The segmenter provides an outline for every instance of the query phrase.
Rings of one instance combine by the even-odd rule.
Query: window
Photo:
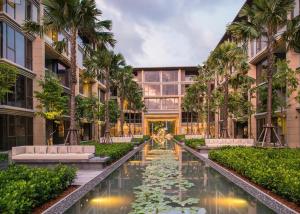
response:
[[[198,122],[198,114],[195,112],[182,112],[182,123],[193,122]]]
[[[162,99],[162,109],[167,110],[175,110],[179,108],[178,99],[179,98],[169,98],[165,99]]]
[[[141,123],[141,119],[142,117],[141,113],[126,113],[124,114],[125,118],[125,122],[128,123]]]
[[[25,39],[24,35],[14,29],[5,23],[2,23],[2,30],[3,34],[2,41],[2,57],[7,59],[21,66],[25,67],[29,69],[32,69],[32,42],[26,38]]]
[[[145,82],[160,82],[160,72],[156,71],[146,71],[144,72]]]
[[[18,3],[14,3],[14,1],[10,0],[6,0],[4,8],[6,13],[12,18],[16,20],[19,24],[22,24],[23,23],[25,19],[35,21],[33,22],[38,22],[38,15],[39,15],[37,6],[33,4],[30,0],[18,0]]]
[[[0,151],[5,151],[9,150],[13,147],[18,146],[29,145],[33,145],[33,119],[32,117],[28,117],[11,115],[0,115]]]
[[[162,88],[162,95],[178,95],[178,85],[163,85]]]
[[[83,62],[84,58],[83,53],[79,47],[77,50],[77,66],[78,64],[79,68],[83,68],[84,67]]]
[[[144,88],[144,95],[147,96],[160,96],[161,94],[160,89],[160,85],[148,85],[148,84],[146,85],[145,83]]]
[[[99,99],[101,103],[104,103],[105,101],[105,91],[104,91],[100,89],[99,92]]]
[[[148,110],[157,110],[161,109],[161,104],[160,99],[145,99],[145,105]]]
[[[33,107],[33,88],[32,79],[30,79],[24,76],[20,75],[17,80],[15,86],[11,87],[13,88],[11,89],[12,93],[8,93],[1,103],[5,105],[13,106],[23,108],[32,109]]]
[[[162,74],[162,81],[165,82],[174,82],[178,81],[178,72],[176,71],[163,71]]]

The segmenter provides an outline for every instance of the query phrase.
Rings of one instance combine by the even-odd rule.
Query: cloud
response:
[[[235,16],[245,0],[141,0],[96,0],[99,8],[102,10],[104,18],[113,20],[113,31],[118,42],[115,48],[116,52],[121,52],[125,57],[128,63],[136,67],[141,66],[173,66],[196,65],[202,63],[216,45],[224,33],[226,26]]]

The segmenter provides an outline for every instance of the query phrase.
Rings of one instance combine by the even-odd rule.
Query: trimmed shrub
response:
[[[194,149],[196,149],[200,146],[205,146],[205,139],[185,139],[184,141],[185,145]]]
[[[76,172],[74,168],[69,167],[62,165],[57,165],[54,169],[42,168],[30,168],[26,166],[16,165],[12,165],[6,170],[0,172],[0,213],[30,213],[35,208],[56,197],[64,191],[72,182],[76,176]]]
[[[110,157],[110,161],[114,161],[119,159],[122,157],[134,148],[134,144],[132,143],[121,143],[105,144],[101,144],[94,141],[90,141],[86,142],[82,142],[81,145],[94,145],[96,150],[95,155],[95,156],[102,157]]]
[[[175,140],[180,141],[180,142],[185,140],[185,135],[175,135],[174,138]]]
[[[209,158],[246,177],[253,182],[279,195],[288,200],[296,203],[300,206],[300,149],[282,149],[260,148],[232,147],[226,147],[216,150],[209,151]]]
[[[8,154],[4,153],[0,153],[0,162],[4,162],[8,161]]]

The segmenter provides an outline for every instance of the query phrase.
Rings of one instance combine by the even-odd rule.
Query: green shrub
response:
[[[61,165],[56,166],[54,169],[40,168],[31,168],[24,166],[16,165],[12,165],[6,170],[0,172],[0,213],[31,213],[33,208],[37,207],[54,198],[63,192],[72,182],[76,176],[76,172],[74,168],[69,167]]]
[[[4,162],[8,161],[8,154],[6,153],[0,153],[0,162]]]
[[[209,151],[209,158],[223,165],[228,168],[233,170],[249,179],[253,182],[266,188],[290,201],[294,202],[300,205],[300,149],[282,149],[260,148],[230,147],[226,147],[217,150]]]
[[[174,138],[175,140],[180,141],[184,141],[185,139],[185,135],[175,135]]]
[[[196,149],[200,146],[205,146],[205,139],[185,139],[184,141],[185,145],[194,149]]]
[[[134,144],[132,143],[121,143],[105,144],[101,144],[94,141],[90,141],[88,142],[82,142],[81,145],[94,145],[96,150],[95,155],[99,157],[110,157],[110,161],[114,161],[119,159],[122,157],[134,148]]]
[[[135,145],[139,145],[145,142],[146,140],[147,142],[150,138],[150,136],[146,135],[145,135],[141,138],[132,138],[131,142],[135,144]]]

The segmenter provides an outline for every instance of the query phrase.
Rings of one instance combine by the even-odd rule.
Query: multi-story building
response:
[[[287,96],[285,89],[279,93],[283,98],[286,107],[275,110],[273,117],[273,124],[282,142],[284,142],[290,147],[300,147],[300,126],[299,111],[300,104],[295,100],[298,94],[295,90],[291,95]],[[230,137],[243,137],[245,138],[250,137],[257,140],[261,134],[266,120],[266,100],[261,98],[258,92],[260,90],[256,90],[253,92],[248,94],[248,98],[251,102],[254,108],[255,112],[247,122],[240,123],[233,118],[229,118],[228,123],[228,129]],[[248,42],[248,60],[250,68],[247,75],[255,79],[255,83],[251,87],[257,89],[265,84],[262,77],[267,64],[267,60],[266,39],[263,37]],[[276,59],[286,59],[289,63],[290,69],[298,69],[300,66],[300,54],[286,49],[286,45],[279,35],[286,29],[284,27],[278,30],[278,39],[275,53]],[[220,136],[220,121],[222,117],[222,111],[220,111],[215,116],[215,130],[216,136]],[[292,18],[298,16],[300,5],[299,0],[295,0],[295,7],[293,13],[291,14]],[[232,39],[230,34],[225,33],[219,44],[224,41]],[[216,76],[216,80],[215,83],[216,87],[220,86],[222,77]],[[238,21],[239,17],[238,16],[232,21]],[[246,1],[246,3],[250,3],[252,1]],[[274,135],[272,140],[276,140]]]
[[[66,95],[70,94],[70,46],[62,53],[57,52],[53,46],[54,41],[68,40],[69,36],[67,32],[49,32],[42,37],[31,34],[24,34],[21,27],[24,21],[29,19],[34,21],[39,22],[44,13],[43,7],[38,0],[20,0],[16,1],[4,0],[0,8],[0,15],[1,63],[7,63],[16,67],[20,73],[12,90],[0,103],[0,151],[10,150],[13,146],[46,144],[48,139],[53,137],[53,143],[58,144],[63,143],[69,124],[69,118],[67,114],[62,122],[58,124],[35,115],[38,100],[34,96],[34,92],[40,90],[39,81],[44,77],[47,72],[56,75],[60,81],[64,89]],[[100,101],[104,101],[105,86],[101,78],[94,81],[88,81],[79,78],[81,73],[84,72],[83,60],[84,56],[81,38],[78,35],[77,64],[77,74],[80,81],[76,88],[76,94],[85,97],[92,96],[98,96]],[[100,134],[100,128],[95,124],[87,123],[83,121],[80,124],[80,136],[82,140],[87,140],[95,136]]]
[[[135,117],[137,121],[132,121],[138,124],[140,134],[148,134],[152,133],[155,126],[160,123],[170,132],[174,134],[187,134],[187,123],[191,121],[194,123],[192,134],[200,133],[201,128],[197,119],[197,114],[192,114],[192,121],[186,112],[184,112],[182,108],[182,101],[186,88],[193,83],[193,79],[198,73],[198,67],[147,67],[145,68],[134,68],[135,79],[143,90],[143,97],[146,107],[146,111]]]

